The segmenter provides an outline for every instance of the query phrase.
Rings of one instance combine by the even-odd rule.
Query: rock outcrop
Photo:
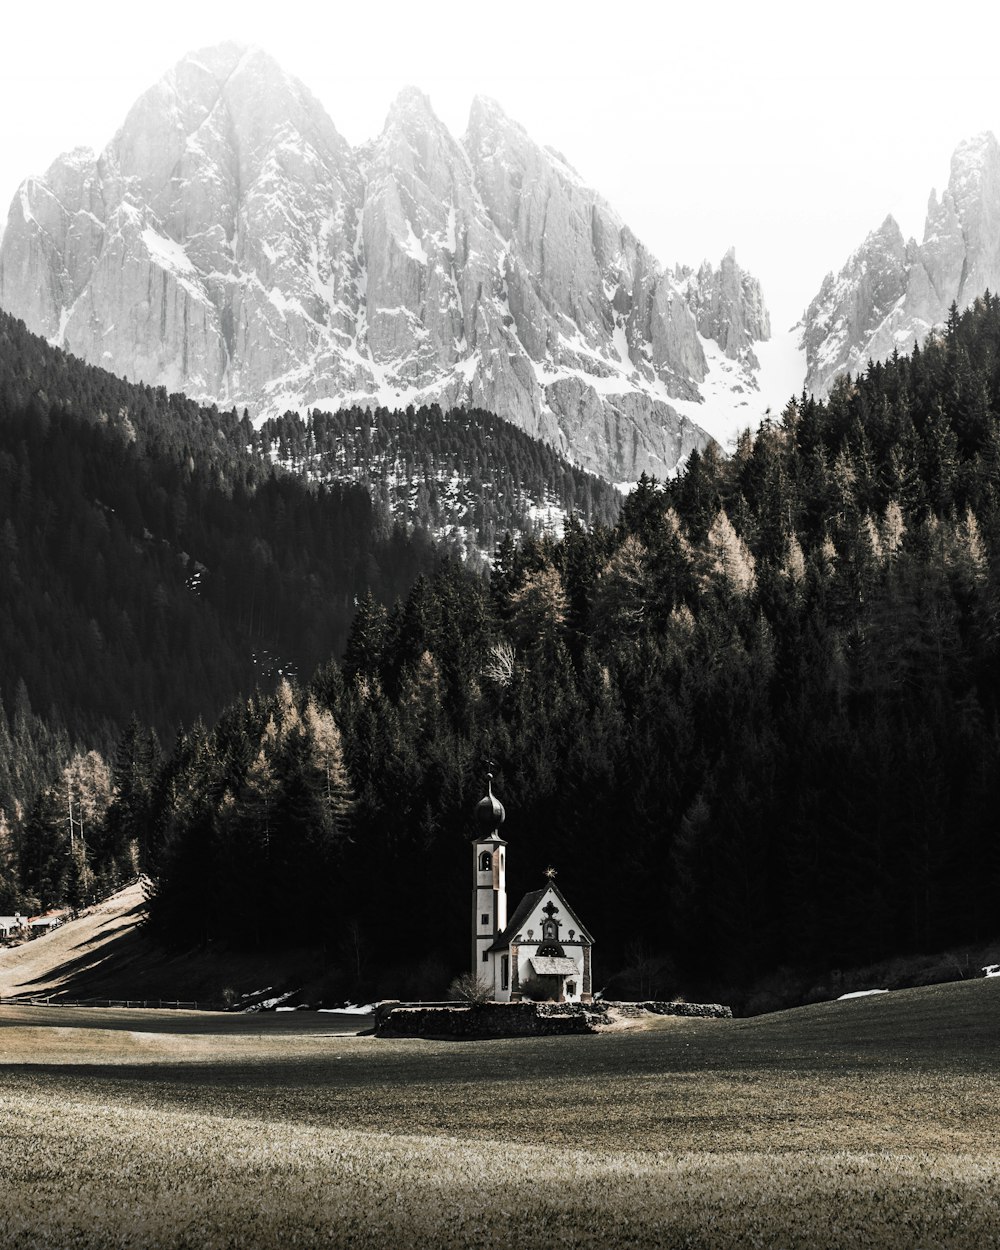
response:
[[[595,1033],[624,1021],[653,1016],[672,1016],[697,1019],[732,1019],[732,1008],[723,1005],[652,1001],[634,1002],[597,1001],[591,1002],[537,1002],[533,1001],[430,1004],[410,1004],[387,1000],[375,1005],[374,1030],[379,1037],[434,1037],[487,1038],[584,1034]]]
[[[986,292],[1000,290],[1000,146],[989,131],[960,145],[952,157],[949,185],[940,198],[931,191],[922,242],[904,241],[899,227],[891,216],[862,243],[837,276],[829,274],[803,316],[802,339],[807,361],[806,389],[823,396],[837,375],[864,369],[868,361],[885,359],[895,350],[906,354],[935,327],[944,324],[953,301],[961,311]]]
[[[379,139],[356,150],[347,145],[315,98],[262,51],[226,44],[190,55],[136,103],[104,152],[73,151],[17,192],[0,249],[0,304],[53,342],[123,375],[226,405],[248,406],[259,418],[290,407],[438,403],[489,408],[614,481],[668,473],[708,436],[670,401],[697,401],[708,370],[705,347],[710,339],[738,366],[739,383],[752,391],[757,364],[752,345],[770,334],[759,286],[728,253],[719,268],[665,270],[559,153],[540,147],[490,99],[476,99],[463,140],[449,134],[422,93],[409,87],[394,101]]]

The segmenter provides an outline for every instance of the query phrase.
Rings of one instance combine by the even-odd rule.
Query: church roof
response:
[[[564,976],[577,974],[579,970],[575,961],[569,957],[534,956],[529,961],[534,972],[540,976],[555,975]]]
[[[498,799],[493,795],[492,788],[493,775],[491,771],[487,774],[488,782],[488,793],[477,805],[475,811],[475,820],[480,829],[484,832],[498,836],[498,831],[505,819],[505,809]]]
[[[506,927],[495,939],[488,949],[492,952],[505,951],[522,928],[536,906],[549,891],[554,894],[561,904],[565,914],[572,920],[581,938],[592,945],[593,939],[566,900],[559,888],[553,884],[549,884],[539,889],[530,892],[523,897],[511,917]]]
[[[544,895],[547,887],[543,887],[524,896],[513,913],[505,929],[498,935],[489,949],[491,951],[498,951],[506,948],[517,934],[532,911]]]

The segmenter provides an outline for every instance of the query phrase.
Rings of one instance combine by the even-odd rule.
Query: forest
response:
[[[0,312],[0,749],[0,810],[16,824],[39,789],[72,758],[96,751],[108,760],[132,717],[167,743],[181,725],[214,721],[233,698],[273,686],[279,675],[309,674],[331,654],[342,654],[356,602],[367,593],[390,605],[450,550],[469,552],[447,536],[448,524],[469,523],[474,557],[477,531],[531,526],[526,511],[536,499],[613,518],[617,508],[615,491],[495,417],[479,423],[438,409],[284,417],[257,432],[246,414],[201,407],[181,395],[127,382],[54,348]],[[436,476],[471,466],[449,503]],[[395,466],[396,496],[373,490],[388,462]]]
[[[500,417],[478,408],[442,410],[437,404],[402,411],[345,409],[333,414],[315,410],[304,420],[295,412],[265,422],[253,436],[253,446],[274,461],[311,480],[360,482],[370,489],[375,503],[395,518],[449,538],[454,549],[473,564],[482,564],[481,554],[490,557],[504,533],[527,534],[538,528],[537,512],[546,506],[555,514],[575,512],[586,525],[614,523],[620,508],[620,495],[610,483],[573,465],[547,445]]]
[[[97,873],[109,879],[138,865],[151,875],[150,925],[164,942],[304,943],[327,953],[332,993],[437,994],[467,961],[470,819],[491,760],[505,808],[511,894],[537,887],[547,864],[595,938],[595,985],[642,965],[653,993],[720,991],[787,965],[833,969],[995,936],[998,885],[1000,558],[1000,299],[987,295],[917,350],[840,381],[827,401],[801,395],[725,457],[712,446],[666,484],[642,479],[611,526],[570,520],[563,536],[500,540],[488,579],[451,559],[423,572],[395,604],[361,596],[341,655],[333,651],[314,671],[233,700],[215,721],[188,723],[165,748],[137,721],[120,738],[99,800],[87,775],[45,787],[5,843],[6,905],[21,891],[50,902]],[[73,867],[65,810],[68,794],[94,810],[82,866]],[[281,928],[262,928],[261,917],[281,914]]]

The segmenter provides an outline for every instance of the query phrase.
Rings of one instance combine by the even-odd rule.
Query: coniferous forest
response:
[[[400,598],[362,594],[341,655],[334,644],[314,672],[243,694],[202,724],[190,719],[164,747],[153,739],[149,714],[126,727],[100,784],[77,753],[76,774],[40,791],[2,847],[5,893],[52,900],[138,863],[154,880],[149,923],[165,943],[307,944],[323,949],[340,992],[438,993],[467,962],[470,817],[490,759],[507,813],[510,893],[537,887],[547,864],[595,937],[596,984],[630,964],[661,968],[660,992],[745,983],[784,965],[832,969],[996,936],[999,869],[997,816],[1000,787],[1000,298],[986,296],[920,349],[841,381],[825,403],[802,395],[725,457],[710,448],[672,482],[640,481],[613,525],[570,523],[562,539],[500,540],[488,579],[454,559],[429,564]],[[85,853],[70,847],[59,799],[65,790],[90,812]]]

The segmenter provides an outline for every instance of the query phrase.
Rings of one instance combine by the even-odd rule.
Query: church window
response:
[[[485,926],[489,924],[489,915],[486,913],[481,913],[481,924]]]
[[[488,960],[488,952],[485,948],[482,953],[482,962],[487,964]]]
[[[509,956],[503,955],[501,958],[501,988],[504,990],[508,989],[509,983]]]
[[[479,867],[480,871],[489,871],[492,867],[492,854],[488,851],[484,851],[480,854],[479,861]]]
[[[577,992],[577,986],[575,981],[566,981],[565,991],[567,996],[574,996]]]

